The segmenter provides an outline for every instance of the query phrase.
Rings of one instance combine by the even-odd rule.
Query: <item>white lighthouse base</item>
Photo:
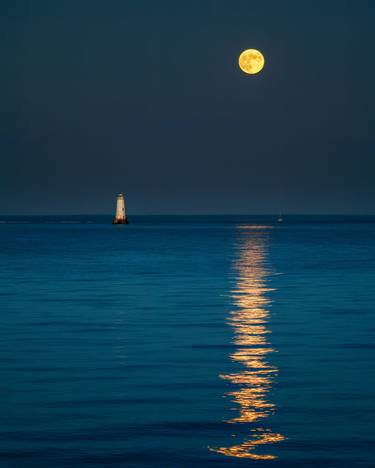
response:
[[[129,224],[128,218],[126,217],[124,218],[114,218],[112,222],[112,224]]]

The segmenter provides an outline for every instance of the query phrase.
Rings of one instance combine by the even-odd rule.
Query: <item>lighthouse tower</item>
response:
[[[116,209],[116,213],[114,218],[112,222],[112,224],[128,224],[128,220],[126,215],[125,206],[125,200],[124,196],[121,192],[117,197]]]

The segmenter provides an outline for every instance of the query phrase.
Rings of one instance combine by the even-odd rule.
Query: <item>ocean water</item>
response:
[[[375,217],[286,217],[284,223],[277,224],[274,217],[131,217],[129,226],[111,226],[111,217],[0,217],[0,467],[9,467],[217,467],[375,467]]]

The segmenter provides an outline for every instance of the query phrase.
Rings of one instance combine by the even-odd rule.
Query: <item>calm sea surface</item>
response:
[[[0,467],[158,467],[162,468],[219,467],[375,467],[375,218],[330,218],[288,217],[279,225],[273,217],[133,217],[129,226],[111,226],[111,217],[78,217],[0,218]]]

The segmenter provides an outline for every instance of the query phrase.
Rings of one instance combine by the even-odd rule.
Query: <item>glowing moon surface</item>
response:
[[[258,73],[263,69],[265,61],[263,56],[261,52],[255,49],[247,49],[240,54],[238,61],[239,66],[244,73],[250,74],[254,74]]]

